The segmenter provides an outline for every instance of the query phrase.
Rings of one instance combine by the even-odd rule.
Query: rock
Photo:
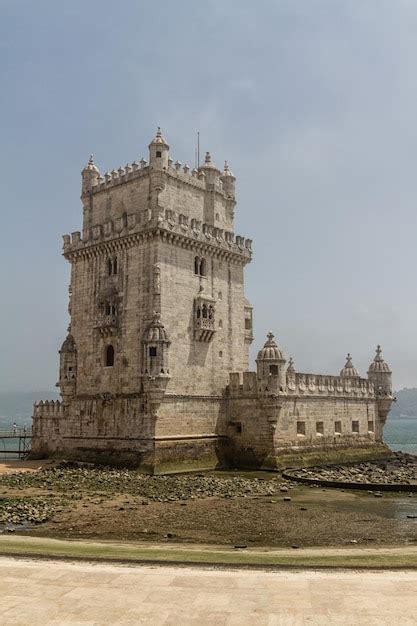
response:
[[[286,486],[281,486],[280,488],[280,492],[288,492],[288,487]]]

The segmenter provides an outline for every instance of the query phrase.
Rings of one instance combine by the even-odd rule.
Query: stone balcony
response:
[[[194,323],[194,332],[195,338],[199,341],[209,342],[212,338],[215,332],[215,324],[214,319],[199,317],[201,318],[195,318]]]
[[[95,319],[94,326],[100,333],[102,336],[106,336],[114,334],[117,330],[118,326],[118,317],[115,315],[100,315]]]

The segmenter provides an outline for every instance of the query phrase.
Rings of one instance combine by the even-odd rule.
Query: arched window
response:
[[[108,345],[106,349],[105,357],[106,367],[112,367],[114,364],[114,348],[112,345]]]
[[[205,304],[203,304],[202,311],[202,316],[203,318],[207,318],[207,308]]]
[[[200,265],[200,261],[199,257],[195,257],[194,262],[194,272],[197,276],[199,273]]]
[[[200,260],[199,274],[202,276],[206,276],[206,261],[204,258]]]
[[[118,264],[117,257],[112,258],[114,259],[109,258],[107,262],[107,272],[109,276],[114,275],[116,275],[118,270]]]

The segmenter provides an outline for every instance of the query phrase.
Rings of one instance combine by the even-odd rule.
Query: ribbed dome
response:
[[[208,169],[219,171],[215,165],[212,161],[211,156],[209,152],[206,152],[205,156],[205,160],[203,164],[201,165],[199,169],[201,170]]]
[[[352,362],[351,356],[348,352],[346,363],[343,369],[342,369],[340,373],[340,377],[359,377],[359,373],[357,369],[354,366]]]
[[[222,174],[222,177],[228,177],[235,178],[233,174],[230,170],[227,161],[225,161],[224,168],[224,170]]]
[[[285,361],[286,359],[283,351],[279,348],[274,340],[274,335],[270,332],[267,336],[268,338],[262,349],[258,353],[257,357],[257,361],[266,360],[276,360]]]
[[[166,330],[163,324],[160,319],[160,313],[154,313],[154,317],[152,321],[145,334],[145,341],[150,342],[169,342],[169,338]]]
[[[158,126],[156,135],[149,145],[149,146],[154,145],[154,144],[167,146],[169,149],[169,146],[167,142],[163,136],[162,135],[160,126],[159,128]]]
[[[382,351],[380,346],[378,344],[376,351],[376,355],[368,370],[368,374],[371,373],[392,373],[388,365],[384,360],[382,356]]]
[[[93,155],[90,155],[89,161],[82,171],[82,173],[87,173],[94,172],[99,174],[100,173],[99,170],[95,164],[94,165]]]
[[[61,352],[65,352],[69,353],[72,352],[76,352],[76,347],[74,339],[71,333],[69,333],[63,343],[61,347],[60,353]]]

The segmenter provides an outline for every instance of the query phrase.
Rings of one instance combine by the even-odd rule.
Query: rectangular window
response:
[[[334,431],[335,435],[341,435],[342,433],[341,421],[335,421],[334,424]]]
[[[297,421],[297,435],[300,436],[305,436],[306,429],[305,428],[305,421]]]
[[[157,348],[155,347],[149,347],[149,356],[152,357],[156,357],[157,355]]]
[[[316,435],[321,436],[325,435],[324,434],[324,422],[322,421],[317,421],[316,424]]]
[[[235,426],[236,430],[236,433],[241,433],[242,431],[242,426],[241,422],[236,422]]]
[[[368,432],[373,433],[374,431],[374,422],[372,421],[368,421]]]
[[[245,329],[247,330],[251,330],[252,328],[252,322],[250,318],[245,318]]]
[[[359,421],[357,420],[352,420],[352,433],[359,434]]]
[[[156,156],[157,158],[161,158],[162,154],[161,151],[156,151]]]

